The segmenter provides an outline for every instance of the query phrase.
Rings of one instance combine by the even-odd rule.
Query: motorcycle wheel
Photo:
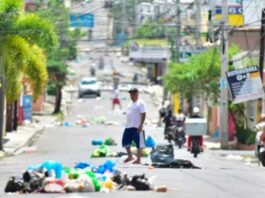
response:
[[[194,154],[194,158],[197,158],[198,153],[200,152],[199,145],[199,141],[200,140],[196,139],[192,141],[192,153]]]
[[[265,152],[263,152],[259,154],[259,158],[261,163],[264,168],[265,166]]]
[[[180,150],[182,146],[182,142],[177,140],[176,139],[175,143],[179,148]]]

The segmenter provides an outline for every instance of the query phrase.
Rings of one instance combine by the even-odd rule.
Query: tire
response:
[[[98,94],[97,92],[97,96],[100,97],[101,95],[100,91]]]
[[[192,142],[192,153],[193,153],[195,158],[197,158],[198,153],[200,152],[199,145],[199,140],[198,139],[194,139]]]
[[[182,143],[178,141],[178,146],[180,150],[182,146]]]
[[[259,158],[261,163],[264,168],[265,166],[265,152],[263,152],[259,154]]]

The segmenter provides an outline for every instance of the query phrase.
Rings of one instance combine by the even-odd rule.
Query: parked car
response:
[[[94,94],[98,96],[102,95],[101,94],[100,89],[100,84],[97,79],[96,77],[84,77],[86,78],[82,78],[78,86],[78,94],[79,98],[80,98],[87,94],[89,95],[90,94]]]

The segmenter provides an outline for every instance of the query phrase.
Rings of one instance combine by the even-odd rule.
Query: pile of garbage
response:
[[[143,175],[135,175],[131,177],[115,168],[116,163],[108,160],[99,166],[95,166],[86,162],[79,162],[72,168],[63,166],[60,162],[54,161],[46,161],[41,164],[28,167],[28,169],[23,173],[21,177],[12,176],[7,183],[5,189],[5,193],[60,193],[83,192],[109,192],[119,190],[155,190],[159,192],[164,192],[168,190],[165,186],[155,187],[153,183],[155,177],[147,178]]]

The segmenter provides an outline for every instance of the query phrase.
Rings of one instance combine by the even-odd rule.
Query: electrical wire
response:
[[[259,44],[261,39],[265,36],[265,34],[264,32],[261,36],[256,42],[253,48],[249,51],[248,52],[247,54],[242,57],[235,60],[232,60],[232,62],[237,62],[244,59],[245,58],[250,57],[248,56],[252,56],[251,55],[255,50]]]

